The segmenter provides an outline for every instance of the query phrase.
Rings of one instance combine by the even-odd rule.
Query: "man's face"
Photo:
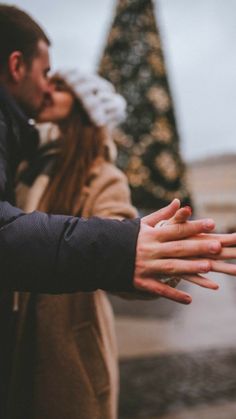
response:
[[[43,107],[51,88],[49,84],[48,77],[48,72],[50,68],[49,57],[48,45],[43,41],[39,41],[38,46],[38,54],[34,57],[30,66],[25,65],[24,74],[22,78],[18,84],[17,91],[15,95],[17,101],[27,115],[28,116],[33,118],[36,117]]]

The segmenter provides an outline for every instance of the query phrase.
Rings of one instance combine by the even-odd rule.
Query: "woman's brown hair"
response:
[[[98,128],[90,121],[88,116],[79,101],[75,96],[72,89],[68,86],[66,82],[60,75],[56,74],[51,80],[58,90],[69,91],[74,97],[74,103],[71,111],[69,115],[60,125],[61,136],[58,157],[54,169],[54,173],[39,205],[39,210],[51,213],[77,215],[80,210],[80,198],[82,189],[89,181],[91,169],[97,159],[105,159],[105,143],[106,133],[104,128]]]

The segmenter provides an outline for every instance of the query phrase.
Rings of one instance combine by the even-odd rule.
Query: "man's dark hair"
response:
[[[30,65],[34,56],[36,56],[38,51],[37,45],[40,40],[44,41],[47,45],[51,45],[47,36],[42,29],[28,14],[14,6],[4,4],[0,4],[0,73],[6,67],[10,54],[14,51],[21,51],[24,59],[27,64]]]

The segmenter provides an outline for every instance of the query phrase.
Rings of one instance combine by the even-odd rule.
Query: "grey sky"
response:
[[[236,39],[236,0],[157,0],[158,12],[165,49],[171,85],[175,101],[177,118],[182,139],[181,146],[184,157],[191,160],[197,157],[224,152],[236,152],[236,91],[235,87],[236,61],[235,47]],[[52,57],[53,68],[79,68],[85,71],[95,70],[114,11],[115,1],[111,0],[56,0],[47,1],[15,0],[14,4],[27,10],[44,26],[53,42]],[[11,0],[3,2],[12,4]]]

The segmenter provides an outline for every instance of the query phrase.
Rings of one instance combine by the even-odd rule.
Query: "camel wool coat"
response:
[[[106,294],[99,290],[94,292],[60,295],[49,295],[22,293],[16,305],[19,305],[18,331],[11,385],[9,411],[8,419],[117,419],[118,381],[118,373],[117,352],[112,310]],[[110,163],[103,161],[95,165],[91,171],[90,183],[83,189],[79,204],[81,211],[81,216],[87,218],[93,216],[116,218],[132,218],[138,215],[130,202],[130,194],[126,178],[123,173]],[[40,174],[30,188],[20,184],[17,192],[18,198],[18,205],[28,212],[33,211],[37,206],[42,195],[50,180],[48,175]]]

